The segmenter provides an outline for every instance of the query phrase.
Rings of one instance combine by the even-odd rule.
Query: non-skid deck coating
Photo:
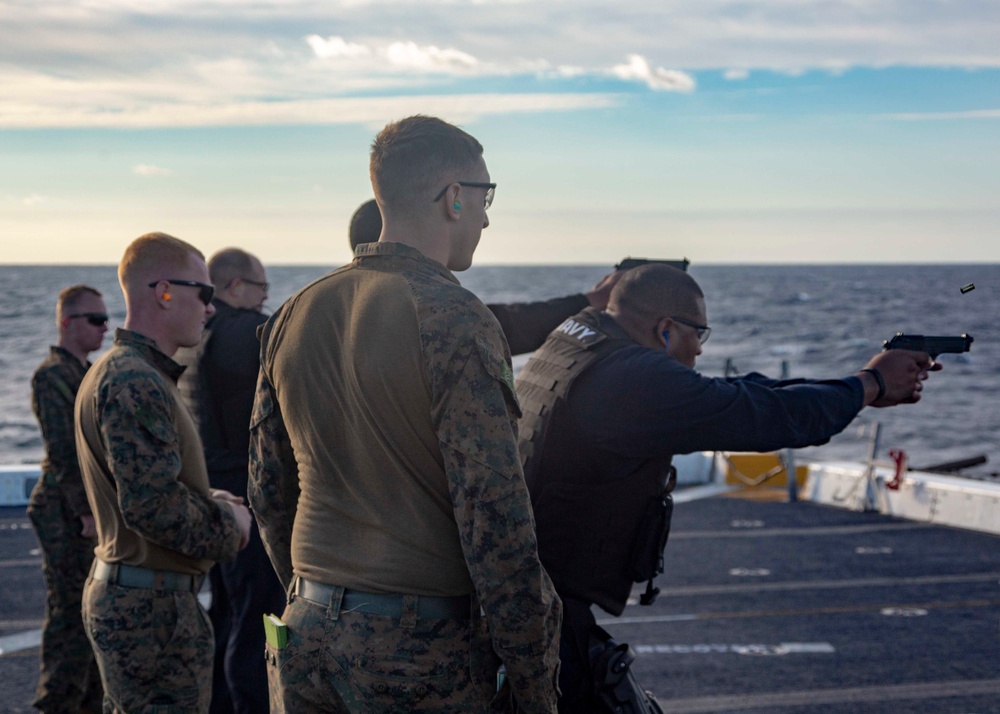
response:
[[[618,640],[630,642],[640,655],[634,668],[641,683],[656,693],[668,714],[711,712],[852,714],[872,712],[899,714],[1000,714],[1000,537],[818,506],[718,496],[678,505],[666,557],[667,572],[657,580],[663,592],[652,607],[629,606],[620,619],[598,614],[599,620]],[[23,509],[0,509],[0,639],[39,627],[44,597],[37,546]],[[0,657],[1,712],[28,712],[37,675],[37,646]]]

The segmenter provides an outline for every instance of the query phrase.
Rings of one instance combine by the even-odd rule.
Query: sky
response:
[[[420,112],[455,122],[480,139],[497,192],[476,264],[613,264],[626,255],[717,263],[1000,263],[1000,3],[990,0],[702,0],[649,1],[541,0],[0,0],[0,264],[116,263],[132,238],[155,229],[181,237],[207,253],[236,244],[271,264],[340,264],[350,259],[346,229],[353,210],[372,195],[367,169],[369,144],[385,122]]]

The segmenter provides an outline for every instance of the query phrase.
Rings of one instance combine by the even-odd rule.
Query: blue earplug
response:
[[[453,205],[454,209],[457,210],[461,210],[461,204],[457,202],[454,202]]]
[[[667,350],[669,349],[669,342],[670,340],[669,335],[669,331],[663,331],[662,335],[665,341],[664,349]]]

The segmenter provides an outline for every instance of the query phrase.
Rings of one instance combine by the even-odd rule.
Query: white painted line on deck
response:
[[[736,695],[720,695],[668,700],[663,702],[671,714],[717,714],[724,712],[755,710],[773,711],[785,707],[793,707],[811,710],[818,706],[827,704],[836,706],[855,705],[855,709],[860,710],[858,705],[869,705],[864,711],[894,711],[889,702],[923,700],[929,701],[953,697],[966,697],[1000,695],[1000,679],[984,680],[935,681],[910,684],[897,684],[759,693],[746,692]]]
[[[25,558],[23,559],[13,559],[0,561],[0,568],[10,568],[32,566],[38,567],[42,565],[42,558]]]
[[[880,611],[882,615],[893,617],[919,617],[926,616],[930,613],[925,608],[905,607],[894,607],[892,608],[885,608]]]
[[[41,642],[41,630],[30,631],[2,637],[0,637],[0,655],[4,655],[39,646]]]
[[[769,576],[772,572],[766,568],[734,568],[729,570],[729,575],[736,577],[762,577]]]
[[[698,486],[684,489],[673,493],[673,499],[674,503],[686,503],[723,494],[734,490],[738,487],[726,485],[711,485]]]
[[[678,539],[733,538],[745,539],[750,538],[830,536],[884,532],[895,532],[934,528],[933,524],[923,523],[877,523],[873,524],[828,526],[783,527],[732,527],[726,530],[696,530],[671,532],[670,541]]]
[[[819,642],[817,643],[781,643],[776,645],[762,644],[673,644],[631,645],[637,654],[658,655],[706,654],[731,654],[761,656],[782,656],[790,654],[826,654],[835,653],[835,649],[830,643]]]
[[[599,626],[622,624],[648,624],[668,622],[690,621],[699,619],[701,617],[696,614],[680,614],[676,615],[652,616],[629,617],[609,618],[595,620]]]

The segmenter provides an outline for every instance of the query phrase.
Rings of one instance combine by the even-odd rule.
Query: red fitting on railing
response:
[[[908,459],[904,450],[893,449],[889,451],[890,458],[896,463],[896,469],[894,477],[891,481],[887,482],[886,487],[891,490],[898,490],[908,469]]]

